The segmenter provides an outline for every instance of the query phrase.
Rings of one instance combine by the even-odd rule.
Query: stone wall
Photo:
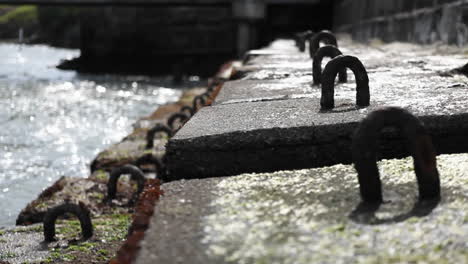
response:
[[[144,73],[153,74],[191,74],[211,76],[219,65],[229,60],[239,58],[249,50],[261,47],[279,36],[284,36],[286,32],[292,33],[315,25],[315,28],[331,28],[331,16],[319,19],[324,8],[329,15],[333,9],[332,2],[304,1],[308,3],[282,1],[269,4],[265,1],[247,0],[236,0],[206,5],[198,5],[186,0],[187,4],[128,7],[121,6],[109,7],[91,7],[82,9],[81,22],[81,56],[78,67],[84,71],[96,72],[103,71]]]
[[[386,42],[397,41],[405,41],[426,44],[437,42],[442,42],[448,44],[465,45],[468,41],[468,1],[444,0],[417,0],[413,1],[405,0],[336,0],[334,10],[334,30],[338,32],[343,32],[350,33],[354,39],[362,41],[367,41],[373,38],[379,38]]]
[[[81,59],[91,61],[87,68],[95,66],[107,69],[112,65],[118,71],[128,71],[154,73],[176,73],[180,71],[196,74],[212,74],[216,69],[206,69],[207,62],[211,60],[213,67],[234,56],[235,52],[235,29],[232,17],[230,5],[216,5],[212,6],[178,6],[156,7],[117,7],[91,8],[81,13]],[[99,65],[99,62],[104,62],[109,65]]]

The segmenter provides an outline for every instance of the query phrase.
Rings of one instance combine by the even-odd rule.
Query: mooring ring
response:
[[[172,129],[170,128],[166,125],[159,123],[158,123],[147,132],[146,139],[146,144],[145,149],[152,149],[154,146],[154,138],[157,133],[165,133],[169,138],[172,137],[172,133],[173,133]]]
[[[180,110],[180,112],[187,114],[189,117],[193,116],[195,113],[195,109],[194,111],[193,107],[187,106],[183,106]]]
[[[352,71],[355,76],[356,82],[356,104],[360,107],[364,107],[369,106],[370,102],[369,81],[367,72],[363,64],[357,57],[346,55],[340,55],[329,61],[322,73],[321,79],[322,83],[321,88],[321,98],[320,102],[322,110],[326,110],[334,108],[334,88],[336,75],[342,70],[348,68]]]
[[[337,39],[333,33],[327,30],[323,30],[314,35],[309,38],[309,52],[310,58],[313,58],[315,54],[318,50],[320,46],[320,42],[322,41],[326,43],[326,44],[333,45],[337,47],[338,47]]]
[[[134,164],[142,170],[144,170],[140,167],[143,165],[150,164],[155,166],[156,168],[156,177],[161,179],[162,178],[164,177],[165,173],[165,167],[160,159],[159,159],[151,154],[145,154],[136,160]]]
[[[193,100],[193,104],[192,108],[194,109],[194,112],[196,112],[206,104],[206,99],[204,98],[208,96],[206,94],[202,94],[200,95],[195,96]],[[200,105],[201,107],[198,106]]]
[[[342,53],[336,46],[330,45],[326,45],[321,47],[320,47],[314,56],[313,61],[313,65],[312,69],[313,73],[313,83],[316,84],[320,84],[321,82],[322,70],[322,61],[324,57],[329,57],[332,59],[340,55],[342,55]],[[343,83],[347,82],[347,77],[346,68],[344,68],[339,71],[339,81]]]
[[[180,112],[178,112],[173,114],[168,118],[167,123],[167,125],[171,128],[173,132],[172,133],[176,132],[179,129],[175,129],[174,126],[174,122],[178,120],[183,124],[188,121],[190,117],[186,115],[187,114]]]
[[[308,31],[302,32],[297,34],[296,37],[297,35],[296,43],[298,48],[300,52],[305,52],[306,45],[305,44],[307,39],[308,39],[314,35],[314,32],[313,32],[309,30]]]
[[[50,242],[55,241],[55,234],[56,230],[55,227],[56,221],[58,217],[67,213],[74,214],[79,219],[82,232],[82,236],[85,240],[90,238],[93,234],[93,228],[89,211],[84,204],[80,203],[78,204],[64,203],[48,210],[44,216],[43,222],[44,236],[46,242]]]
[[[134,197],[137,197],[143,190],[145,181],[145,177],[143,172],[137,167],[130,164],[128,164],[121,167],[113,169],[110,174],[109,180],[107,184],[107,195],[106,199],[109,200],[115,199],[117,190],[117,183],[119,179],[122,174],[131,174],[131,180],[136,181],[137,185],[137,190]]]
[[[369,203],[380,203],[383,201],[379,171],[376,161],[377,147],[377,143],[380,132],[384,127],[396,127],[404,134],[407,139],[409,149],[413,158],[414,166],[419,192],[419,201],[440,199],[440,183],[439,174],[437,168],[435,151],[433,147],[431,138],[423,123],[415,116],[406,110],[396,107],[386,107],[372,112],[367,117],[362,120],[353,137],[352,150],[353,162],[358,175],[361,196],[364,202]]]

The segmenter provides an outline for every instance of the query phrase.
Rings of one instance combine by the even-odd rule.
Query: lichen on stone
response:
[[[203,242],[208,248],[208,254],[214,257],[222,257],[226,262],[243,263],[433,263],[464,263],[468,257],[466,237],[468,236],[468,186],[468,154],[438,155],[438,167],[441,175],[442,201],[429,215],[422,217],[408,215],[417,200],[417,186],[411,158],[396,160],[384,160],[379,163],[385,202],[370,220],[361,221],[349,217],[360,201],[357,176],[352,166],[340,165],[315,169],[258,174],[248,174],[224,179],[218,184],[216,199],[211,203],[215,213],[204,218],[205,234]]]

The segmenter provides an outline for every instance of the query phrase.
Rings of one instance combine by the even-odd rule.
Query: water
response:
[[[79,54],[79,50],[57,49],[42,45],[24,46],[13,44],[0,44],[0,227],[13,225],[19,212],[27,203],[36,198],[38,194],[61,176],[87,177],[89,173],[89,165],[93,158],[108,145],[117,142],[130,132],[132,123],[140,117],[151,113],[158,105],[177,100],[180,95],[180,90],[165,88],[171,84],[167,78],[151,78],[139,76],[103,76],[81,75],[74,72],[57,70],[54,66],[62,59],[74,57]]]

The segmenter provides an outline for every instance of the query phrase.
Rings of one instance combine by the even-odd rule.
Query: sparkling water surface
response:
[[[16,217],[21,209],[44,189],[50,185],[61,176],[86,177],[89,173],[89,164],[95,156],[107,146],[120,140],[131,131],[132,125],[138,118],[149,114],[160,105],[177,100],[182,92],[173,85],[170,78],[159,78],[140,76],[96,75],[85,75],[69,71],[63,71],[55,68],[61,59],[68,59],[79,55],[79,50],[61,49],[40,45],[24,45],[0,43],[0,206],[0,227],[14,225]],[[187,82],[184,87],[195,85],[195,82]]]

